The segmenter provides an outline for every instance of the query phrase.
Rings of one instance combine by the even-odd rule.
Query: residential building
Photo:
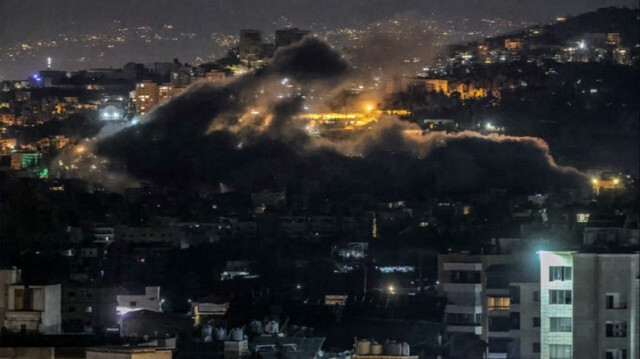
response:
[[[166,84],[161,84],[158,89],[159,89],[159,102],[162,103],[168,102],[173,96],[173,85],[170,83],[164,83]]]
[[[510,282],[515,269],[511,266],[503,264],[495,264],[488,267],[485,271],[486,281],[484,285],[483,299],[486,303],[488,354],[488,358],[506,358],[512,347],[511,331],[512,327]]]
[[[478,335],[483,340],[487,341],[489,330],[488,300],[485,301],[487,280],[486,269],[493,265],[511,263],[514,259],[509,255],[477,255],[465,253],[457,253],[453,254],[438,255],[438,268],[439,294],[448,297],[446,309],[447,334],[462,333],[472,333]],[[492,309],[497,309],[501,304],[505,309],[505,313],[508,313],[509,291],[496,292],[496,299],[492,303]]]
[[[150,347],[126,347],[106,346],[104,347],[88,348],[86,351],[86,359],[166,359],[170,359],[173,357],[173,353],[170,348]]]
[[[10,284],[7,288],[7,304],[4,321],[4,327],[13,332],[36,332],[46,334],[57,334],[61,333],[61,284],[49,285],[40,285]]]
[[[124,314],[128,312],[140,310],[148,310],[158,312],[162,311],[161,310],[162,299],[160,297],[160,286],[145,286],[143,293],[135,292],[127,292],[116,296],[117,306],[117,313]]]
[[[136,113],[140,115],[144,115],[150,111],[153,107],[159,103],[159,85],[151,81],[146,80],[136,84],[133,101],[136,109]]]
[[[99,227],[94,227],[93,229],[93,233],[94,243],[108,243],[112,242],[115,238],[115,231],[114,227],[101,226]]]
[[[116,327],[118,322],[116,307],[117,307],[117,298],[118,288],[98,285],[94,285],[82,283],[69,283],[62,286],[62,316],[65,321],[71,325],[64,331],[71,332],[95,330],[101,331],[108,328]]]
[[[15,267],[10,267],[8,268],[0,269],[0,323],[4,323],[5,313],[8,309],[8,289],[10,284],[19,283],[21,276],[20,270]]]
[[[244,29],[240,30],[239,47],[239,56],[241,60],[250,62],[255,61],[262,59],[263,45],[262,37],[262,33],[260,30]]]
[[[213,320],[222,318],[227,313],[229,306],[230,298],[226,296],[216,295],[211,295],[191,302],[191,309],[194,320],[194,325],[204,325],[213,319]]]
[[[593,357],[612,359],[638,358],[640,354],[640,333],[639,329],[640,315],[639,257],[638,253],[628,254],[609,254],[577,253],[573,256],[573,293],[573,332],[574,358],[582,358]]]
[[[640,289],[639,258],[638,253],[581,253],[565,251],[541,251],[540,255],[541,263],[541,329],[541,358],[583,358],[592,357],[618,359],[629,358],[637,358],[639,354],[639,318],[640,306],[639,293]]]
[[[573,252],[569,251],[540,251],[541,268],[540,272],[541,328],[541,359],[568,359],[573,358],[573,337],[572,333],[573,317]]]
[[[175,226],[157,227],[139,227],[117,226],[115,228],[115,236],[118,242],[129,242],[133,244],[154,243],[165,243],[171,245],[178,246],[180,243],[180,232],[179,227]]]

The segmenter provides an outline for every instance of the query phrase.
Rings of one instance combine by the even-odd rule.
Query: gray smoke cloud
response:
[[[345,53],[352,64],[364,75],[383,74],[387,77],[400,76],[415,76],[416,72],[425,66],[431,65],[435,57],[441,50],[441,46],[438,42],[436,34],[429,27],[429,20],[415,12],[403,12],[395,15],[389,20],[372,23],[367,26],[367,31],[348,48],[345,48]]]
[[[286,184],[292,181],[313,181],[325,184],[335,191],[359,191],[375,194],[392,193],[400,195],[429,191],[468,191],[495,187],[521,189],[539,188],[555,185],[576,185],[585,179],[577,170],[555,164],[546,142],[536,138],[491,135],[486,137],[469,131],[455,134],[433,133],[422,136],[412,135],[419,127],[393,117],[385,117],[369,130],[355,131],[339,138],[310,136],[296,117],[307,103],[319,102],[327,94],[341,89],[351,76],[348,64],[341,55],[319,40],[311,38],[296,45],[278,51],[265,68],[238,78],[221,86],[208,83],[199,83],[189,88],[185,93],[151,112],[141,124],[127,128],[96,142],[97,156],[126,169],[128,174],[138,179],[165,185],[208,185],[224,183],[239,189],[258,189],[266,183]],[[288,96],[277,95],[286,79],[296,84]]]

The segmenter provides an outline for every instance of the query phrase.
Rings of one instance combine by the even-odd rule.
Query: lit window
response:
[[[509,310],[510,306],[510,298],[508,297],[488,297],[488,310]]]

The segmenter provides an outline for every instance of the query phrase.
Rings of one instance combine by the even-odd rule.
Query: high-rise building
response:
[[[275,44],[277,48],[290,45],[294,43],[299,41],[306,36],[312,32],[309,30],[303,30],[296,28],[290,28],[286,29],[276,30],[275,35]]]
[[[159,103],[159,87],[156,83],[146,80],[136,84],[133,101],[135,102],[136,113],[140,115],[144,115],[150,111],[153,107]]]
[[[239,45],[239,56],[241,60],[250,62],[260,60],[262,57],[263,48],[262,33],[260,30],[244,29],[240,30]]]
[[[638,357],[640,347],[639,318],[640,312],[639,257],[638,253],[629,254],[615,253],[600,254],[565,251],[541,251],[540,255],[541,265],[540,277],[541,283],[541,359],[588,358],[625,359]]]

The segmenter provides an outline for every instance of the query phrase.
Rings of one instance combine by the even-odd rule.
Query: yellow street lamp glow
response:
[[[393,285],[389,285],[388,288],[388,289],[390,293],[394,293],[395,289]]]
[[[593,177],[592,182],[594,185],[597,184],[598,184],[598,179],[594,178]]]
[[[370,112],[373,111],[374,107],[372,104],[366,104],[365,106],[365,110],[366,112]]]
[[[619,184],[619,179],[618,178],[614,178],[613,182],[614,182],[615,185]]]

